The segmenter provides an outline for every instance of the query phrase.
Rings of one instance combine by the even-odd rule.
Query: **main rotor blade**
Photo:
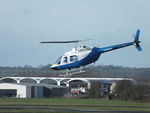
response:
[[[42,43],[76,43],[80,41],[76,40],[74,41],[49,41],[39,42]]]
[[[76,43],[86,41],[91,40],[93,39],[87,39],[83,40],[78,40],[66,41],[45,41],[39,43]]]

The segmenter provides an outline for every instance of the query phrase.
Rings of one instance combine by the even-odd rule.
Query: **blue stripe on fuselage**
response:
[[[78,61],[71,63],[59,66],[55,67],[56,70],[68,69],[75,68],[82,66],[84,66],[94,62],[97,61],[100,56],[101,52],[100,53],[99,48],[94,47],[90,53],[84,58]]]

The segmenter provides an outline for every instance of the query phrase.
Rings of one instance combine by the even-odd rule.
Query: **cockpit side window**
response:
[[[71,57],[70,55],[70,62],[74,62],[78,60],[78,57],[76,55],[72,55]]]
[[[64,57],[63,59],[63,63],[67,63],[67,57]]]
[[[63,56],[59,57],[55,64],[60,64],[61,62],[62,57]]]

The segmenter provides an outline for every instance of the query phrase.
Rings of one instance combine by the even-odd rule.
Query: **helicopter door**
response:
[[[68,63],[67,58],[68,57],[63,57],[63,63]]]

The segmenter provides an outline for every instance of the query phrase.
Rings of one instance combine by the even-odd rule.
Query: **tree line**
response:
[[[101,65],[95,66],[96,65],[91,65],[85,68],[86,71],[87,72],[76,76],[77,77],[122,77],[139,78],[139,80],[146,78],[150,78],[150,68],[134,68],[119,66],[105,65]],[[52,70],[50,68],[51,65],[49,64],[47,65],[41,65],[37,67],[33,67],[28,65],[21,67],[8,67],[10,66],[4,67],[0,66],[0,77],[11,76],[30,76],[28,77],[36,76],[36,77],[40,76],[44,77],[54,77],[58,76],[62,73],[66,71],[67,70],[62,71],[58,71]]]
[[[95,82],[91,84],[91,88],[88,91],[88,96],[87,94],[86,98],[102,98],[104,97],[110,100],[111,99],[115,99],[127,101],[133,101],[146,102],[150,102],[150,86],[149,84],[141,83],[143,84],[127,80],[120,80],[122,81],[117,81],[115,84],[115,86],[113,90],[113,92],[108,92],[101,94],[102,90],[101,83],[99,82]]]

